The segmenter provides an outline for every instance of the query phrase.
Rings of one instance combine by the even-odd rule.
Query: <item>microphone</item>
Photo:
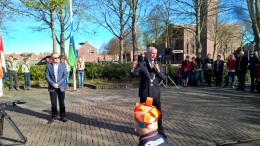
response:
[[[154,64],[158,64],[156,57],[154,60]]]

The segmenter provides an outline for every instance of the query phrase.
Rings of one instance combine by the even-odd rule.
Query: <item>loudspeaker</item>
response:
[[[164,54],[165,58],[164,57],[165,61],[171,61],[172,59],[172,48],[165,48],[165,50]]]

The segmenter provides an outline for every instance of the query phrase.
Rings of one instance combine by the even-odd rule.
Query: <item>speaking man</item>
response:
[[[147,97],[150,97],[154,99],[153,105],[161,112],[161,106],[160,97],[161,93],[159,85],[159,81],[158,78],[164,79],[167,77],[166,76],[162,68],[161,62],[157,62],[156,58],[157,54],[157,49],[154,47],[148,47],[147,50],[147,59],[145,59],[137,64],[134,60],[131,65],[131,70],[130,74],[132,77],[139,76],[140,76],[139,95],[140,99],[140,103],[144,103],[145,102]],[[165,137],[164,129],[162,125],[162,114],[161,114],[158,120],[158,132]]]

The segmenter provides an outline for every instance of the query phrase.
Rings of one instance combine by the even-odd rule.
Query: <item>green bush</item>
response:
[[[111,63],[105,64],[93,63],[87,62],[85,65],[85,78],[87,79],[100,81],[121,82],[134,81],[139,79],[138,77],[133,79],[130,75],[130,63],[116,64]],[[36,82],[40,82],[45,81],[45,77],[44,74],[46,65],[32,65],[31,68],[31,80]],[[167,74],[176,82],[177,82],[176,74],[179,67],[179,66],[168,65],[168,70]],[[19,85],[24,83],[24,77],[20,69],[18,72]],[[227,81],[226,80],[227,73],[227,69],[225,66],[223,74],[223,82]],[[5,85],[9,85],[9,78],[8,75],[4,83]],[[250,78],[249,71],[246,75],[246,81],[250,81]],[[213,73],[212,79],[213,83],[215,82],[215,78]],[[163,69],[165,70],[167,66],[163,65]],[[70,78],[72,78],[72,70],[71,73]]]

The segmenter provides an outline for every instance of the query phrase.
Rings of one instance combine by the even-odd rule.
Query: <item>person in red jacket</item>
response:
[[[257,67],[256,74],[256,79],[257,77],[256,82],[257,84],[256,85],[257,93],[260,93],[260,62]]]
[[[228,74],[227,74],[225,87],[228,87],[230,81],[230,77],[232,81],[231,83],[231,87],[234,88],[235,78],[235,72],[236,58],[235,59],[234,54],[231,54],[229,57],[229,58],[226,65],[227,66]]]
[[[182,63],[182,75],[183,83],[183,87],[187,87],[189,76],[190,71],[191,67],[191,62],[189,60],[189,56],[186,56],[186,58]]]

